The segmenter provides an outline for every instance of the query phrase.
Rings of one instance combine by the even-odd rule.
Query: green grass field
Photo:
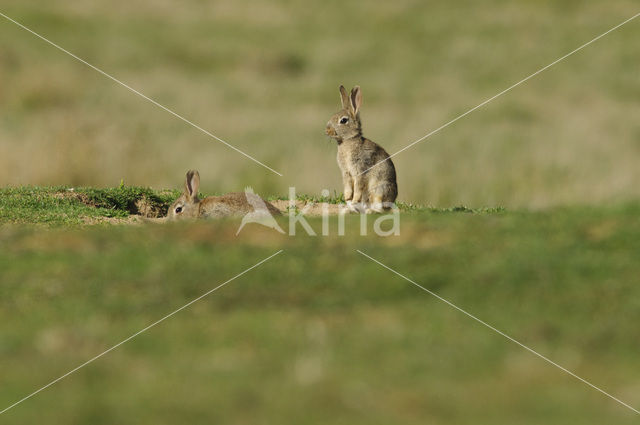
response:
[[[29,424],[45,420],[51,424],[175,423],[290,424],[423,424],[569,424],[636,423],[636,414],[441,302],[356,252],[358,248],[635,407],[640,405],[638,349],[640,224],[638,203],[615,207],[556,209],[544,212],[506,211],[487,212],[424,210],[402,213],[400,237],[359,236],[359,217],[348,216],[345,237],[286,236],[253,224],[236,237],[237,221],[218,221],[194,223],[85,226],[86,211],[65,206],[66,220],[43,220],[40,226],[7,224],[7,203],[3,204],[0,231],[0,357],[2,361],[1,409],[281,249],[282,253],[1,416],[0,423]],[[318,231],[321,219],[311,219],[310,224]]]

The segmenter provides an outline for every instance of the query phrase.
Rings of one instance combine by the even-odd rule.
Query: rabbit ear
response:
[[[348,93],[347,92],[343,85],[341,85],[339,89],[340,90],[342,106],[343,109],[350,110],[351,108],[351,104]]]
[[[200,178],[198,170],[191,170],[186,173],[185,189],[185,193],[189,200],[193,200],[197,198],[198,191],[200,182]]]
[[[355,86],[351,91],[351,95],[350,99],[351,101],[351,105],[353,109],[354,115],[358,115],[360,108],[362,104],[362,92],[360,88],[360,86]]]

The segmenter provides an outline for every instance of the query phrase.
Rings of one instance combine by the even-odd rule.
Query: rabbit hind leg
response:
[[[371,212],[381,213],[384,211],[383,202],[383,191],[380,186],[376,187],[375,185],[370,185],[372,186],[369,191],[369,202],[367,205],[367,213],[373,213]]]

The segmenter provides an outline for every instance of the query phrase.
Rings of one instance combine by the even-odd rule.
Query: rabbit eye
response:
[[[340,124],[346,124],[348,121],[348,117],[342,117],[340,120]]]
[[[182,212],[182,207],[178,206],[180,207],[176,207],[175,209],[175,213],[179,213]]]

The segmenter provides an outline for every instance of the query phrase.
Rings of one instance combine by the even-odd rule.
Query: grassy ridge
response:
[[[0,188],[0,224],[41,224],[53,226],[81,224],[92,224],[106,222],[120,222],[133,216],[139,216],[155,218],[166,216],[168,207],[181,193],[176,190],[155,190],[148,188],[121,185],[113,188],[69,187],[28,187]],[[399,202],[398,207],[405,212],[454,212],[487,213],[503,211],[501,208],[485,208],[473,209],[462,206],[450,208],[437,208]],[[324,203],[337,204],[345,202],[341,194],[327,197],[321,197],[299,194],[295,199],[309,203]],[[268,200],[287,200],[282,196],[270,196]],[[201,193],[201,197],[207,196]]]
[[[170,203],[180,194],[176,191],[155,191],[149,188],[135,187],[129,187],[122,185],[118,187],[101,189],[93,188],[43,187],[30,187],[4,188],[0,189],[0,223],[62,225],[89,223],[102,219],[126,219],[132,214],[153,217],[165,216]]]
[[[205,423],[352,424],[570,424],[635,423],[637,417],[628,410],[478,324],[356,253],[360,249],[636,407],[640,404],[636,382],[639,311],[640,205],[604,208],[568,208],[545,212],[503,212],[499,214],[402,214],[401,236],[384,238],[358,236],[359,217],[347,217],[345,237],[284,236],[252,224],[236,237],[237,222],[218,221],[164,225],[60,228],[48,230],[10,226],[0,227],[0,356],[2,360],[1,408],[20,398],[280,249],[283,253],[2,416],[11,424],[38,423],[45,414],[50,424],[108,424],[134,421],[141,424]],[[321,220],[309,220],[317,230]]]

